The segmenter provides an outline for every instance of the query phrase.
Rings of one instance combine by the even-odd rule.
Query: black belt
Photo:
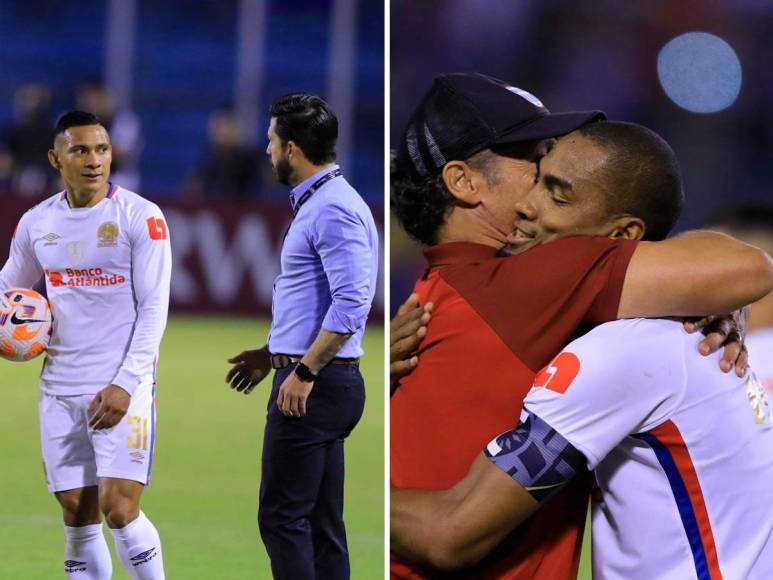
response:
[[[282,369],[300,361],[302,357],[297,355],[275,354],[270,354],[270,361],[272,369]],[[334,358],[327,364],[344,365],[358,365],[360,360],[359,358]]]

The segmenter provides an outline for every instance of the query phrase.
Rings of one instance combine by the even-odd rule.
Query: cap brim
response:
[[[548,114],[539,117],[527,123],[519,125],[503,132],[492,144],[501,144],[558,137],[569,133],[589,123],[606,119],[606,115],[600,111],[575,112]]]

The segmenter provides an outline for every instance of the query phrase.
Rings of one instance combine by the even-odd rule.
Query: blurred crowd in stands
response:
[[[113,141],[115,181],[157,201],[192,200],[286,202],[287,188],[277,184],[264,155],[268,107],[275,96],[298,91],[316,92],[335,102],[342,129],[340,157],[345,174],[374,208],[383,208],[384,46],[383,3],[365,1],[325,2],[314,0],[275,2],[188,0],[183,11],[176,2],[81,0],[76,3],[29,0],[3,3],[0,12],[0,71],[0,195],[34,199],[50,194],[57,174],[46,163],[52,127],[59,114],[77,107],[92,110],[107,123]],[[244,97],[242,80],[248,79],[249,97]]]
[[[46,154],[52,143],[52,130],[59,112],[53,110],[51,89],[44,84],[30,83],[17,87],[13,99],[13,121],[0,129],[0,191],[23,198],[39,199],[61,188],[57,172],[50,167]],[[247,144],[241,137],[236,117],[229,110],[218,110],[211,114],[208,125],[208,141],[199,161],[190,171],[181,189],[181,195],[190,199],[199,199],[207,192],[218,192],[219,196],[237,200],[253,199],[261,192],[261,179],[267,179],[264,156],[261,149]],[[142,126],[139,116],[132,110],[115,108],[104,86],[96,82],[88,82],[77,86],[72,102],[72,108],[94,113],[101,119],[110,133],[113,149],[112,180],[128,189],[138,191],[141,186],[139,162],[143,146]]]

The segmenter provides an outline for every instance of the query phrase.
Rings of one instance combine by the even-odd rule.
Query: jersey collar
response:
[[[110,180],[108,183],[108,189],[104,199],[113,199],[118,191],[119,187],[112,182]],[[66,189],[59,193],[59,201],[70,207],[67,193]]]

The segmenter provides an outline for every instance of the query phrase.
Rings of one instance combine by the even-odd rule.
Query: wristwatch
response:
[[[295,373],[302,382],[313,382],[317,379],[317,375],[315,375],[303,362],[298,362],[294,370]]]

